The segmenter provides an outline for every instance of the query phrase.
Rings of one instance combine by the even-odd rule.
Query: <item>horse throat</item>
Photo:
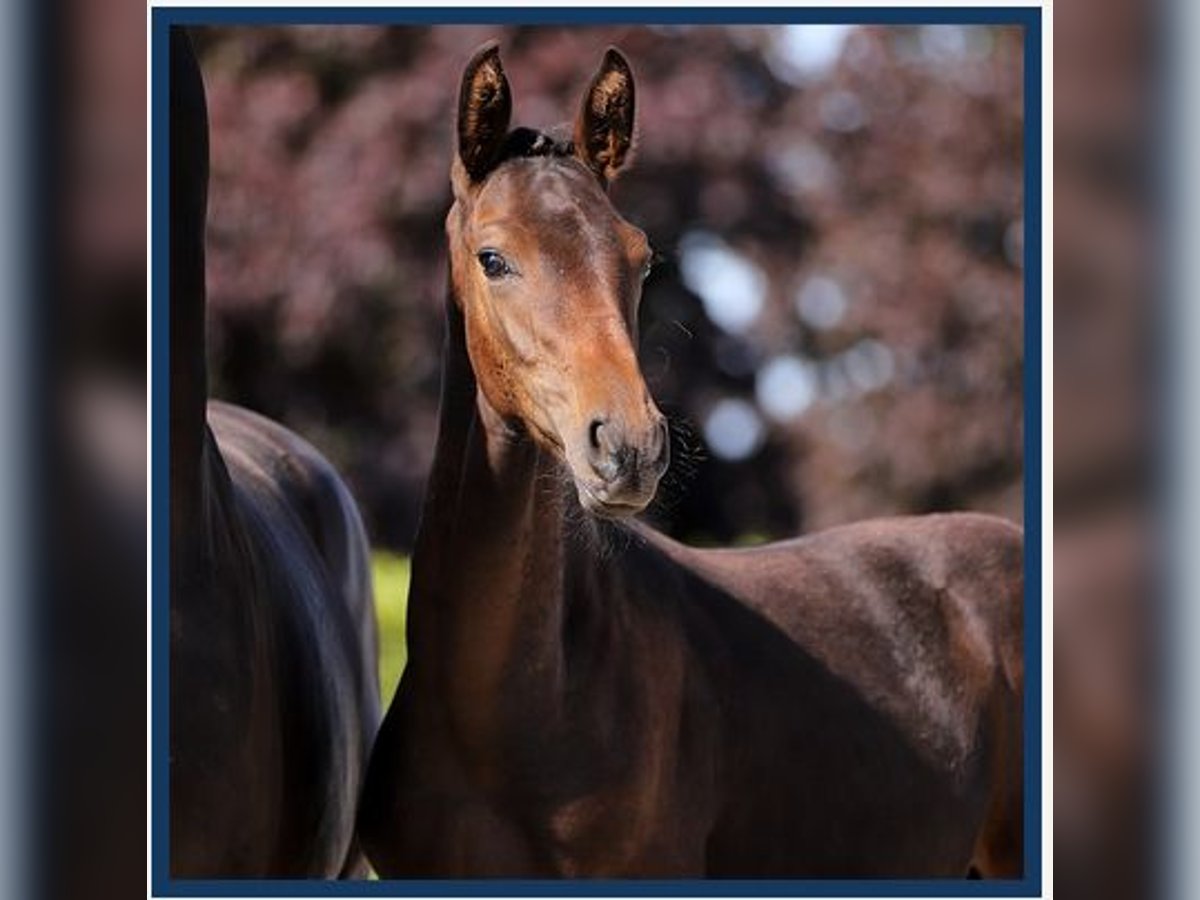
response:
[[[409,670],[414,681],[437,694],[462,745],[486,753],[503,724],[505,707],[518,695],[524,704],[542,699],[552,704],[561,681],[561,624],[568,541],[576,524],[567,522],[575,502],[559,461],[524,435],[514,434],[490,407],[478,388],[467,352],[462,313],[452,297],[447,301],[447,327],[437,445],[415,550],[409,605]]]

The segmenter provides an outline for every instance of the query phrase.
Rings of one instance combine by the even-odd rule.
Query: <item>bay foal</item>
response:
[[[370,860],[383,876],[800,876],[804,877],[1017,876],[1022,870],[1022,533],[1008,522],[975,514],[872,521],[757,549],[710,551],[686,547],[630,519],[651,500],[669,457],[665,422],[643,384],[634,349],[636,313],[650,250],[644,235],[615,212],[604,190],[625,161],[633,130],[634,82],[626,61],[611,49],[586,93],[570,139],[510,126],[511,92],[495,46],[476,54],[462,77],[448,231],[450,275],[439,437],[414,558],[408,629],[409,661],[373,751],[360,812],[360,832]]]
[[[311,446],[277,424],[238,407],[208,402],[205,378],[205,321],[204,231],[208,172],[207,118],[201,76],[186,35],[175,27],[170,38],[170,401],[170,865],[172,877],[327,877],[362,872],[361,854],[352,840],[357,793],[379,717],[376,638],[366,539],[356,507],[336,472]]]

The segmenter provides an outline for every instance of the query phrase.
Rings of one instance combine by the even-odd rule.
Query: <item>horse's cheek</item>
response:
[[[510,363],[504,350],[494,336],[485,329],[472,325],[474,317],[468,316],[466,332],[468,351],[477,382],[485,397],[494,410],[502,416],[509,417],[518,413]]]

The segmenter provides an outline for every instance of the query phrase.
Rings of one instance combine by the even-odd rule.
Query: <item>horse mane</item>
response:
[[[527,127],[517,127],[507,135],[496,159],[496,164],[512,159],[536,157],[569,157],[575,154],[574,141],[560,134],[546,132]]]

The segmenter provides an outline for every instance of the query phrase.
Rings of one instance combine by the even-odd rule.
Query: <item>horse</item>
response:
[[[365,863],[353,835],[358,792],[381,710],[378,694],[377,647],[367,541],[357,507],[337,472],[305,441],[274,422],[237,406],[208,401],[206,384],[204,235],[208,176],[208,133],[206,104],[200,70],[185,33],[173,27],[170,37],[170,662],[169,864],[171,877],[330,877],[365,874]]]
[[[475,53],[461,77],[447,229],[449,273],[438,437],[413,560],[408,619],[408,661],[372,752],[358,818],[362,845],[380,877],[1019,877],[1022,872],[1023,533],[1018,526],[991,516],[963,513],[873,520],[751,549],[698,549],[677,542],[634,518],[651,501],[670,458],[668,429],[642,378],[635,351],[637,311],[651,253],[645,233],[618,215],[606,191],[630,155],[636,90],[629,62],[611,47],[585,92],[572,129],[510,128],[513,96],[495,43]]]

